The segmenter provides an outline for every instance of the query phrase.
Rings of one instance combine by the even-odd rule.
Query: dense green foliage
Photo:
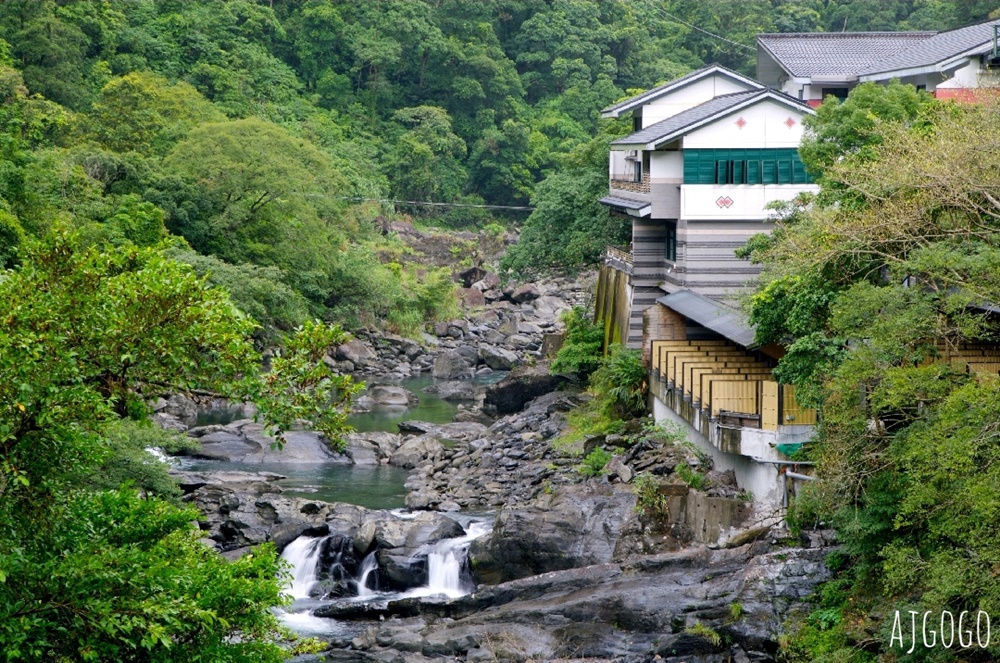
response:
[[[309,315],[350,324],[381,322],[412,333],[419,307],[411,306],[401,320],[385,320],[400,305],[402,281],[419,273],[379,269],[379,215],[423,214],[461,227],[490,221],[483,209],[366,202],[362,199],[535,206],[521,243],[504,265],[515,275],[576,267],[594,260],[605,244],[628,242],[628,228],[596,203],[606,178],[606,141],[628,128],[600,125],[599,109],[629,94],[713,61],[752,74],[754,34],[761,31],[926,29],[952,27],[984,18],[994,3],[945,0],[864,3],[853,0],[667,0],[657,3],[521,0],[482,2],[411,0],[361,3],[321,0],[220,0],[103,2],[99,0],[12,0],[0,4],[0,263],[11,264],[22,235],[41,236],[56,217],[72,221],[94,242],[151,244],[168,228],[215,263],[187,256],[214,280],[234,289],[234,300],[257,320],[286,332]],[[446,312],[433,306],[419,314],[442,317]]]
[[[296,421],[305,420],[333,441],[339,440],[355,386],[348,377],[333,374],[321,360],[330,345],[346,340],[339,328],[307,322],[272,360],[270,372],[260,374],[261,359],[249,339],[254,324],[231,304],[225,293],[196,277],[188,266],[165,257],[161,249],[127,246],[109,250],[82,247],[80,237],[58,231],[39,242],[27,242],[18,253],[19,267],[0,278],[0,422],[0,647],[7,661],[76,660],[111,661],[282,661],[279,626],[270,608],[282,604],[280,568],[273,548],[264,548],[231,564],[203,544],[191,523],[199,514],[164,500],[177,492],[162,466],[143,450],[147,445],[180,446],[168,434],[146,427],[147,402],[161,394],[203,389],[258,404],[267,431],[278,437]]]
[[[807,388],[822,409],[822,421],[813,451],[822,479],[797,501],[790,520],[799,527],[823,520],[836,524],[846,555],[838,560],[839,578],[824,590],[819,607],[789,644],[789,656],[798,660],[868,660],[888,651],[893,611],[984,610],[994,615],[1000,608],[996,539],[1000,530],[995,434],[1000,418],[996,373],[978,373],[943,357],[967,343],[997,343],[998,321],[988,305],[1000,301],[1000,206],[994,193],[1000,188],[1000,108],[995,104],[959,106],[921,101],[921,110],[857,125],[857,137],[841,132],[842,156],[828,160],[822,175],[823,193],[782,220],[780,230],[752,253],[766,265],[763,286],[750,301],[760,340],[791,343],[778,368],[782,377]],[[868,104],[871,116],[915,95],[896,88],[860,91],[856,105]],[[956,652],[918,647],[908,660],[994,660],[1000,650]],[[818,116],[819,132],[828,135],[822,122],[837,122],[838,112]]]
[[[565,338],[551,366],[551,371],[555,373],[575,373],[587,378],[600,365],[602,358],[603,332],[600,326],[592,321],[584,307],[575,307],[561,316],[566,330]]]

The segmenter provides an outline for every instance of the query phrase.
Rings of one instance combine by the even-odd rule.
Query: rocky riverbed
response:
[[[359,408],[411,408],[429,393],[460,404],[451,423],[403,420],[392,430],[351,433],[343,451],[335,452],[313,431],[293,431],[283,452],[274,452],[248,407],[231,407],[234,421],[197,426],[197,407],[178,396],[160,403],[156,418],[162,425],[185,431],[200,444],[190,454],[201,461],[267,465],[273,472],[176,471],[185,499],[200,508],[205,542],[233,558],[266,541],[280,548],[309,549],[316,576],[306,595],[314,615],[353,624],[349,637],[330,632],[330,652],[301,661],[338,660],[389,662],[590,659],[633,661],[772,661],[783,622],[806,607],[804,600],[827,574],[822,562],[829,542],[822,535],[799,541],[758,523],[731,475],[701,467],[708,484],[695,491],[674,472],[678,464],[698,468],[705,461],[688,448],[641,435],[588,439],[585,450],[601,444],[615,456],[601,477],[586,479],[577,471],[580,455],[552,442],[567,428],[566,414],[588,398],[568,377],[550,375],[544,363],[548,345],[559,333],[558,313],[588,298],[587,279],[558,282],[505,293],[484,277],[468,287],[489,294],[489,304],[416,340],[366,333],[332,351],[327,361],[370,382]],[[282,484],[283,468],[304,463],[317,467],[394,467],[411,472],[405,484],[405,511],[387,511],[287,494]],[[426,598],[436,548],[450,543],[461,552],[450,586],[476,589],[462,598]],[[639,471],[655,477],[665,510],[654,515],[639,506],[631,481]],[[411,392],[395,382],[423,372],[439,378],[432,386]],[[495,385],[474,384],[471,377],[501,371],[510,373]],[[378,600],[349,598],[368,593],[379,587]],[[481,514],[474,528],[465,514]]]

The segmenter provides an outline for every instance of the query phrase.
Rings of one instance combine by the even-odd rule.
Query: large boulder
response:
[[[482,345],[479,349],[479,355],[483,362],[492,369],[497,370],[509,370],[518,364],[518,355],[512,351],[506,349],[488,345]]]
[[[359,339],[354,339],[337,347],[336,358],[342,361],[349,361],[357,367],[365,367],[373,364],[378,361],[378,356],[369,346]]]
[[[373,403],[377,405],[409,407],[418,403],[419,399],[416,395],[403,387],[396,385],[373,385],[367,391],[366,396],[371,399]]]
[[[521,508],[505,508],[499,513],[491,536],[477,540],[470,551],[470,560],[475,571],[484,582],[494,584],[547,572],[610,562],[615,558],[620,538],[635,518],[636,497],[631,491],[615,489],[606,484],[596,490],[591,484],[564,486],[551,495],[542,495],[534,504]]]
[[[526,284],[517,288],[511,293],[510,298],[514,303],[522,303],[532,301],[541,297],[541,293],[535,285],[531,284]]]
[[[550,374],[546,365],[532,366],[519,366],[501,381],[487,388],[483,407],[483,411],[490,416],[501,416],[518,412],[530,401],[542,395],[555,391],[565,385],[569,380],[566,376]]]
[[[456,401],[475,401],[484,389],[468,381],[449,381],[434,384],[424,388],[422,391],[436,395],[443,400]]]
[[[420,436],[408,439],[393,453],[389,460],[389,464],[407,469],[413,469],[426,460],[438,460],[443,452],[443,446],[439,440],[430,436]]]
[[[463,355],[457,351],[453,350],[449,350],[440,354],[435,360],[433,365],[432,374],[433,378],[449,380],[471,377],[472,373],[472,368],[469,363]]]

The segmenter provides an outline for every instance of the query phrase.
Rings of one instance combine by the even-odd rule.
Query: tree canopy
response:
[[[997,552],[993,543],[999,531],[994,434],[999,383],[995,374],[952,360],[955,354],[978,343],[995,344],[1000,337],[995,305],[1000,299],[1000,211],[997,145],[1000,109],[995,103],[961,106],[920,101],[920,111],[899,113],[898,99],[918,100],[914,93],[895,88],[860,89],[843,104],[845,115],[869,117],[851,134],[840,126],[837,157],[824,160],[821,196],[790,211],[770,240],[757,245],[752,254],[766,266],[762,284],[750,301],[752,319],[758,323],[758,341],[789,344],[777,370],[780,379],[798,384],[822,409],[822,423],[810,454],[818,461],[821,481],[807,489],[789,516],[794,524],[830,520],[838,527],[846,555],[838,563],[839,577],[822,595],[820,608],[801,628],[792,648],[802,660],[875,660],[867,643],[874,637],[887,652],[892,611],[984,610],[992,614],[1000,607],[1000,586],[996,581]],[[843,116],[835,109],[819,115],[813,126],[819,139],[832,135],[825,124]]]
[[[328,347],[345,339],[339,328],[307,322],[262,373],[250,336],[254,323],[234,307],[225,292],[196,277],[191,268],[164,256],[161,247],[84,248],[78,236],[59,232],[18,252],[19,267],[0,278],[0,321],[0,521],[0,640],[8,661],[75,660],[282,660],[278,625],[269,608],[281,604],[282,576],[272,547],[230,564],[198,540],[197,513],[162,499],[174,492],[163,472],[134,455],[138,445],[163,438],[166,433],[141,428],[150,402],[159,394],[199,389],[256,402],[268,429],[278,440],[295,421],[308,421],[335,445],[345,429],[346,411],[356,388],[349,377],[334,374],[321,360]]]

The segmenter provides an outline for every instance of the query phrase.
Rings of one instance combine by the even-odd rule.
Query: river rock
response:
[[[501,348],[488,345],[481,345],[479,349],[479,356],[486,365],[495,370],[511,370],[518,362],[518,355],[512,351]]]
[[[447,382],[437,383],[424,388],[422,391],[434,394],[443,400],[456,401],[471,401],[476,399],[483,389],[468,381],[449,381]]]
[[[535,285],[531,284],[526,284],[514,289],[509,298],[516,303],[528,302],[537,299],[541,297],[541,293]]]
[[[450,380],[460,378],[466,378],[472,376],[472,369],[469,363],[462,354],[454,350],[449,350],[438,355],[433,364],[432,374],[434,378]]]
[[[617,550],[620,537],[628,524],[635,519],[635,495],[630,491],[613,489],[607,484],[601,491],[591,483],[560,488],[553,495],[542,495],[534,505],[520,508],[504,508],[497,517],[492,535],[475,541],[470,552],[470,561],[474,570],[485,583],[493,584],[557,570],[606,563],[624,552]]]
[[[530,401],[542,395],[555,391],[568,382],[568,377],[550,374],[546,365],[533,366],[520,366],[499,382],[487,388],[483,408],[484,412],[491,416],[511,414],[518,412]]]
[[[337,347],[336,352],[336,359],[343,361],[349,361],[357,367],[365,367],[378,359],[377,355],[369,346],[359,339],[353,339]]]
[[[474,288],[459,288],[457,291],[457,295],[464,306],[469,307],[481,307],[486,305],[486,299],[481,290]]]
[[[413,469],[426,460],[437,460],[443,450],[443,445],[434,437],[426,435],[411,438],[402,443],[389,459],[389,464],[407,469]]]
[[[410,407],[419,402],[419,398],[412,392],[398,385],[374,385],[368,388],[366,395],[377,405]]]
[[[400,435],[382,431],[373,431],[369,432],[353,432],[344,437],[348,449],[347,453],[353,457],[356,464],[363,464],[353,454],[354,448],[371,449],[376,453],[378,463],[383,464],[387,463],[390,456],[394,453],[401,443]]]

